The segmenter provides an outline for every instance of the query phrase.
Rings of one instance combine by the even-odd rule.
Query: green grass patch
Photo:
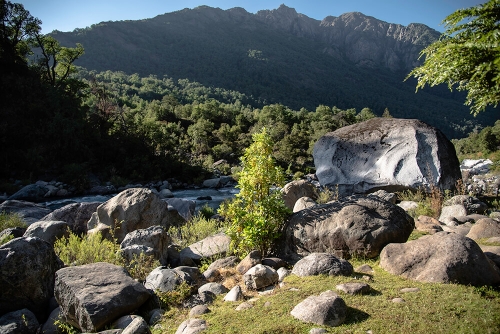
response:
[[[228,225],[227,223],[218,220],[206,218],[204,214],[200,213],[189,221],[184,225],[177,227],[173,226],[169,228],[168,232],[172,238],[174,243],[178,245],[182,248],[184,248],[209,236],[225,231]]]
[[[338,292],[348,305],[348,314],[345,323],[338,327],[323,327],[330,333],[365,333],[370,330],[375,333],[498,333],[500,329],[500,292],[486,287],[480,288],[451,284],[421,283],[394,276],[381,269],[376,260],[352,261],[354,267],[366,262],[374,268],[373,281],[368,282],[372,288],[372,293],[365,295],[353,296]],[[363,281],[360,274],[349,277],[330,277],[326,276],[306,277],[289,276],[285,280],[286,285],[271,295],[258,297],[252,309],[241,311],[234,310],[239,303],[224,302],[220,296],[211,307],[211,312],[200,317],[205,319],[209,326],[205,333],[308,333],[311,328],[320,326],[301,322],[290,315],[291,310],[299,303],[310,295],[317,295],[326,290],[336,291],[336,285],[353,281]],[[161,323],[161,333],[174,333],[178,327],[187,317],[182,317],[180,310],[170,316],[166,315]],[[418,292],[402,293],[401,288],[420,288]],[[406,303],[395,303],[391,300],[397,297],[403,298]]]

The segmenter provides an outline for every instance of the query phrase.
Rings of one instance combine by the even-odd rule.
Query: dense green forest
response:
[[[496,119],[493,112],[484,113],[475,118],[471,116],[469,108],[463,105],[466,96],[460,92],[451,92],[444,86],[424,89],[415,94],[416,82],[413,78],[403,81],[410,70],[404,67],[396,72],[380,65],[363,66],[350,60],[348,54],[356,52],[356,45],[364,48],[387,49],[387,55],[397,55],[401,61],[408,58],[417,59],[419,50],[439,38],[439,33],[423,25],[412,25],[412,33],[420,38],[411,43],[399,41],[370,33],[371,29],[357,29],[350,32],[332,31],[320,26],[320,21],[314,22],[317,26],[312,34],[330,36],[333,40],[337,34],[348,34],[342,47],[329,44],[323,39],[308,36],[307,26],[301,30],[301,19],[294,10],[283,6],[268,15],[275,15],[275,20],[287,21],[290,15],[298,16],[289,23],[301,31],[297,34],[286,28],[280,29],[265,21],[261,16],[234,9],[225,11],[204,6],[198,8],[163,14],[151,19],[136,21],[104,22],[70,32],[55,31],[50,34],[63,45],[71,47],[80,42],[85,48],[85,54],[74,63],[96,72],[119,71],[131,75],[136,73],[143,78],[153,74],[162,79],[165,75],[176,82],[182,78],[209,87],[219,87],[225,90],[241,92],[247,98],[240,101],[257,109],[272,104],[282,104],[294,110],[306,109],[312,111],[320,105],[335,106],[343,110],[353,108],[359,110],[368,107],[380,116],[387,107],[394,117],[419,119],[440,129],[450,138],[462,138],[477,125],[492,125]],[[386,23],[360,15],[359,20],[362,27],[365,21],[376,20],[365,24],[382,25]],[[353,29],[346,26],[344,30]]]

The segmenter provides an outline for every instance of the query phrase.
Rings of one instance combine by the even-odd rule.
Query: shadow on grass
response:
[[[348,325],[359,323],[360,323],[369,319],[370,315],[367,313],[358,309],[350,307],[347,307],[347,315],[346,319],[343,324]]]

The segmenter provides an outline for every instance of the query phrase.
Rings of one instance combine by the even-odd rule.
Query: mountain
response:
[[[297,110],[303,107],[311,111],[321,104],[343,108],[370,108],[380,116],[386,107],[394,117],[418,118],[439,128],[449,137],[463,136],[466,125],[476,123],[491,124],[495,121],[491,112],[474,119],[463,104],[464,94],[451,93],[444,87],[423,90],[415,94],[415,80],[402,81],[419,62],[419,53],[423,48],[439,38],[440,33],[422,24],[401,25],[384,22],[357,12],[344,14],[338,17],[328,16],[321,21],[310,18],[282,4],[278,9],[260,11],[253,15],[241,8],[225,10],[205,6],[169,13],[138,21],[101,22],[90,27],[66,33],[55,31],[51,34],[65,46],[74,46],[76,42],[83,44],[86,53],[75,63],[90,70],[103,71],[122,71],[129,74],[167,76],[177,79],[186,78],[204,85],[239,91],[251,97],[256,105],[281,103]]]

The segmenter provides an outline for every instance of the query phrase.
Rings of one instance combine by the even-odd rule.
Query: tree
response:
[[[240,191],[231,202],[223,203],[218,212],[232,223],[227,232],[231,239],[231,246],[235,252],[244,255],[254,249],[258,249],[263,255],[267,254],[272,243],[279,235],[279,231],[289,211],[285,205],[280,192],[272,188],[276,186],[284,186],[284,174],[282,169],[276,165],[272,156],[273,144],[270,136],[265,128],[262,131],[253,135],[253,142],[246,150],[241,160],[243,168],[239,176],[238,185]]]
[[[427,84],[431,87],[446,82],[451,91],[455,85],[457,90],[468,92],[465,104],[470,106],[472,114],[476,115],[488,106],[497,106],[500,100],[500,0],[491,0],[484,4],[465,9],[460,9],[448,16],[443,21],[446,29],[439,41],[433,43],[421,51],[421,57],[425,56],[425,60],[422,66],[415,68],[407,77],[413,76],[418,79],[417,89],[422,88]]]

